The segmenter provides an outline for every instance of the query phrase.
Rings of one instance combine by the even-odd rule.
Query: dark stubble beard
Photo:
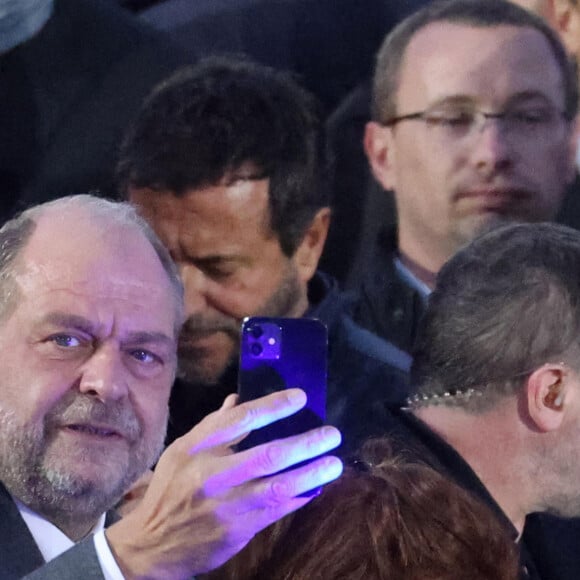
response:
[[[241,320],[218,313],[214,313],[210,316],[199,314],[188,318],[183,326],[178,353],[179,359],[178,377],[201,388],[213,388],[217,386],[227,370],[236,366],[239,353]],[[295,316],[296,307],[302,297],[303,289],[296,267],[293,262],[289,261],[286,273],[276,291],[267,299],[263,305],[254,312],[246,314],[249,316],[267,316],[278,317]],[[188,347],[188,337],[203,331],[219,331],[227,335],[233,344],[232,356],[221,367],[210,372],[208,368],[199,362],[199,355],[194,348]]]
[[[56,525],[66,533],[71,524],[76,526],[81,522],[93,523],[119,500],[130,485],[156,461],[162,450],[167,420],[167,411],[161,428],[156,430],[150,441],[143,440],[143,429],[128,402],[117,402],[106,405],[94,398],[72,392],[57,403],[45,417],[43,422],[32,425],[24,425],[18,421],[13,413],[0,408],[0,479],[14,497]],[[67,460],[59,455],[59,449],[49,449],[57,436],[58,425],[88,422],[103,422],[128,435],[129,447],[127,459],[122,462],[115,461],[114,454],[98,458],[104,465],[98,481],[86,478],[71,469],[67,469]],[[78,463],[90,462],[94,459],[88,452],[80,454]]]

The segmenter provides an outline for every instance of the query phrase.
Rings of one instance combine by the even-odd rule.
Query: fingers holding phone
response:
[[[227,459],[228,467],[213,479],[216,486],[238,486],[255,479],[268,477],[293,468],[323,455],[340,445],[341,439],[340,433],[336,428],[329,426],[324,426],[288,438],[275,440],[243,451],[239,451]],[[335,457],[319,458],[319,462],[310,472],[304,469],[295,475],[301,474],[301,488],[311,482],[313,487],[327,483],[338,476],[342,468],[341,462]],[[316,472],[322,467],[327,468],[333,473],[338,469],[338,473],[329,479],[322,481],[326,474]],[[286,478],[279,478],[275,481],[285,482]],[[298,494],[308,490],[303,488]],[[293,497],[290,493],[286,497]],[[305,476],[310,474],[309,479]]]
[[[187,434],[173,443],[161,457],[143,500],[128,516],[107,530],[107,538],[126,577],[144,576],[170,578],[197,574],[208,571],[220,565],[236,553],[258,532],[278,519],[304,505],[309,500],[298,495],[327,483],[340,475],[343,466],[338,458],[325,456],[294,469],[279,472],[328,452],[340,443],[340,434],[334,427],[322,427],[284,439],[265,443],[244,451],[235,452],[232,448],[244,434],[296,413],[306,404],[306,396],[301,390],[291,389],[234,406],[235,398],[229,398],[220,409],[207,417]]]

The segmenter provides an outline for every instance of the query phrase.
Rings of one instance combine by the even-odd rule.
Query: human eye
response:
[[[211,260],[200,264],[199,266],[206,276],[210,279],[216,282],[226,282],[235,276],[237,269],[237,262],[230,260]]]
[[[54,359],[73,359],[86,356],[91,350],[93,346],[92,338],[66,331],[53,333],[41,338],[38,342],[39,351],[49,358]]]
[[[524,108],[512,110],[505,113],[506,118],[513,123],[519,125],[539,125],[549,123],[553,117],[553,113],[548,107],[527,107]]]
[[[145,365],[163,364],[163,358],[147,349],[138,348],[130,351],[130,356],[136,361]]]
[[[212,266],[207,269],[208,276],[215,280],[220,281],[224,281],[233,276],[234,272],[232,268],[217,266]]]
[[[71,334],[63,333],[58,333],[50,336],[48,340],[57,346],[63,348],[73,348],[82,346],[83,342],[80,338]]]
[[[468,128],[474,123],[474,115],[473,111],[462,109],[451,109],[433,110],[424,116],[428,124],[435,127],[439,127],[455,129],[461,129]]]
[[[148,348],[137,347],[135,348],[130,348],[126,350],[127,360],[127,366],[135,376],[140,377],[144,379],[149,378],[153,378],[164,372],[171,367],[169,364],[170,358],[162,352],[155,351]]]

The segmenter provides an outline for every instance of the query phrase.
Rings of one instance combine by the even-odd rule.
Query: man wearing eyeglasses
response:
[[[397,231],[384,236],[362,285],[356,316],[358,322],[406,350],[412,349],[417,325],[439,269],[463,245],[494,225],[512,221],[535,222],[553,220],[558,212],[567,184],[574,178],[575,139],[573,126],[578,104],[576,75],[556,34],[541,19],[503,0],[454,0],[429,5],[405,20],[386,38],[378,54],[373,89],[373,121],[367,124],[364,145],[373,173],[384,188],[394,190],[398,219]]]

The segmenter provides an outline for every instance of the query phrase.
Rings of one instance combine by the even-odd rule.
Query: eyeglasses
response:
[[[519,105],[497,113],[492,113],[479,110],[472,107],[436,107],[422,111],[403,115],[391,118],[381,124],[392,127],[403,121],[422,121],[432,133],[445,140],[458,140],[473,136],[482,131],[490,119],[501,122],[504,131],[509,135],[519,139],[546,138],[563,120],[567,120],[566,114],[550,105]]]

